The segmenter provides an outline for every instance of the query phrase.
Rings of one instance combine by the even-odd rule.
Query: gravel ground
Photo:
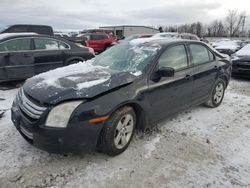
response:
[[[205,187],[250,187],[250,84],[250,80],[233,79],[230,84],[225,95],[224,101],[220,107],[213,109],[199,106],[185,111],[160,123],[149,131],[144,133],[137,131],[128,149],[121,155],[113,157],[98,153],[62,155],[51,154],[37,149],[30,145],[17,133],[10,120],[10,111],[6,112],[4,117],[0,118],[0,187],[85,187],[107,187],[111,188],[116,187],[148,187],[187,188],[196,187],[200,188]],[[17,88],[0,92],[0,109],[9,109],[12,101],[17,92]]]

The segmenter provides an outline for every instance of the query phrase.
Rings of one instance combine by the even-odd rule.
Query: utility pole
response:
[[[246,16],[244,15],[242,19],[242,38],[244,35],[244,28],[246,20]]]

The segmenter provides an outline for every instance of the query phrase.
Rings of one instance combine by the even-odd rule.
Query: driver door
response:
[[[189,68],[189,64],[186,47],[184,44],[180,44],[168,47],[163,53],[158,60],[157,66],[153,73],[157,75],[157,70],[160,70],[161,68],[168,67],[174,68],[175,72],[174,76],[170,77],[161,77],[157,80],[149,79],[148,84],[149,88],[146,95],[151,107],[152,116],[153,116],[155,120],[159,120],[164,118],[167,116],[177,112],[187,107],[191,104],[191,99],[193,82],[193,78],[191,74],[191,70]]]

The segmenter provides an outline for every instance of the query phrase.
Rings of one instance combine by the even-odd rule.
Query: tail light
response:
[[[95,52],[93,48],[88,47],[89,52],[95,56]]]
[[[88,41],[83,41],[84,45],[88,47],[89,47]]]

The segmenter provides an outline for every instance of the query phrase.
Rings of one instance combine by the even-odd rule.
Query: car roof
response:
[[[180,35],[190,36],[199,37],[197,35],[189,33],[180,33]]]
[[[8,38],[12,38],[26,36],[34,36],[38,35],[38,34],[30,32],[26,32],[28,33],[4,33],[0,34],[0,40],[7,39]]]
[[[130,44],[135,45],[152,44],[157,44],[161,46],[163,46],[167,45],[171,43],[184,42],[199,42],[196,40],[190,40],[178,38],[164,38],[161,37],[157,38],[141,38],[135,39],[129,42]]]

